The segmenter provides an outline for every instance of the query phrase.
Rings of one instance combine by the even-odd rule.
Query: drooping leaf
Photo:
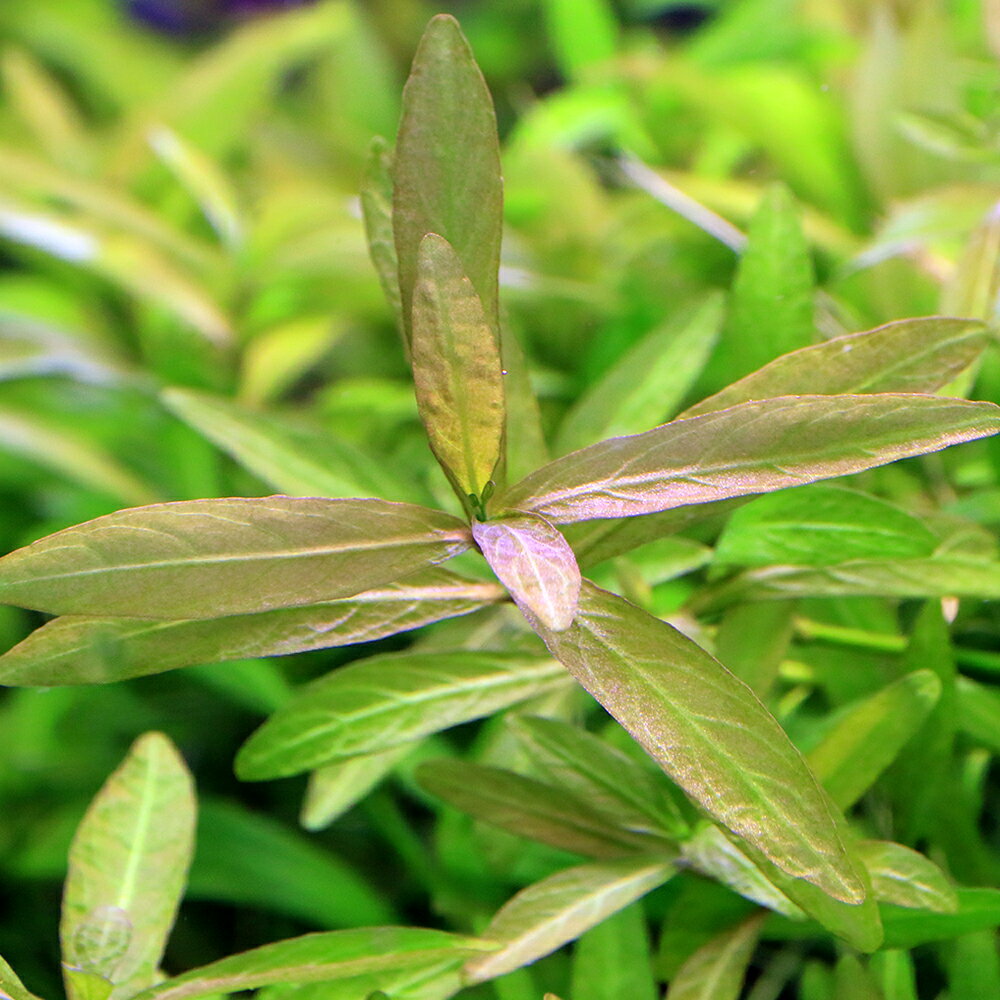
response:
[[[392,210],[393,194],[393,154],[383,137],[375,137],[371,144],[361,191],[361,204],[370,258],[376,270],[383,293],[402,332],[403,316],[400,294],[398,264],[393,232]]]
[[[992,404],[906,394],[861,396],[795,396],[740,404],[721,411],[670,423],[638,435],[604,441],[551,462],[509,489],[497,501],[497,506],[537,513],[557,523],[648,514],[675,507],[770,491],[860,471],[996,433],[1000,428],[1000,409]]]
[[[172,744],[160,733],[150,733],[136,741],[124,763],[108,780],[91,805],[79,827],[70,850],[69,869],[64,891],[60,935],[64,966],[113,983],[112,998],[127,998],[155,983],[162,954],[180,902],[194,845],[195,803],[191,777]],[[80,984],[67,974],[66,984],[69,995],[76,998]]]
[[[807,756],[811,768],[839,807],[845,809],[855,803],[894,759],[902,747],[916,732],[936,703],[942,689],[938,678],[931,670],[919,670],[911,673],[866,699],[842,710],[820,742]]]
[[[502,195],[498,139],[492,100],[468,44],[454,18],[442,14],[432,18],[417,51],[403,97],[403,111],[396,143],[392,215],[399,272],[399,285],[407,340],[411,333],[410,315],[417,279],[419,245],[427,233],[436,233],[451,244],[483,307],[488,322],[496,330]]]
[[[482,717],[551,689],[565,681],[560,666],[547,657],[527,654],[457,651],[448,653],[405,652],[372,657],[336,670],[308,685],[292,701],[270,718],[242,747],[236,759],[237,774],[245,780],[260,780],[302,772],[339,758],[376,752],[461,723]]]
[[[864,840],[857,845],[858,854],[871,875],[874,893],[879,900],[900,906],[928,910],[940,913],[957,913],[959,904],[955,889],[948,881],[941,869],[923,855],[902,845],[886,841]]]
[[[26,989],[23,984],[6,961],[0,956],[0,999],[5,1000],[40,1000],[36,996]]]
[[[761,497],[742,507],[731,516],[716,546],[715,558],[718,563],[751,566],[763,566],[775,564],[829,565],[862,558],[899,559],[931,556],[938,542],[937,537],[917,518],[893,505],[862,493],[824,484],[815,484]]]
[[[734,927],[719,934],[691,956],[671,980],[665,1000],[736,1000],[741,990],[748,966],[758,940],[764,915],[756,914]]]
[[[281,497],[184,501],[120,511],[51,535],[0,559],[0,600],[61,614],[105,614],[166,619],[216,617],[304,605],[352,596],[458,554],[469,546],[468,529],[456,518],[421,507],[378,500],[303,499]]]
[[[427,929],[408,927],[376,927],[318,933],[277,942],[226,958],[166,980],[138,995],[137,1000],[180,1000],[252,989],[275,983],[305,983],[334,981],[380,971],[393,972],[409,968],[424,968],[435,963],[464,958],[480,952],[496,950],[497,945],[489,941]]]
[[[583,799],[558,787],[497,768],[460,761],[444,759],[422,763],[417,772],[420,783],[427,791],[478,820],[500,828],[521,837],[527,837],[566,851],[600,859],[615,858],[642,853],[647,854],[660,846],[667,850],[665,842],[625,829],[610,817],[592,810]]]
[[[621,599],[584,582],[577,621],[565,632],[540,631],[549,649],[581,683],[707,813],[755,846],[789,875],[811,881],[836,899],[858,904],[864,897],[863,881],[844,842],[844,822],[780,727],[747,687],[698,646],[671,627]]]
[[[470,495],[480,498],[501,459],[505,427],[503,375],[498,339],[472,283],[462,270],[462,262],[450,244],[443,238],[430,232],[420,242],[411,311],[411,358],[418,407],[433,451],[463,501]]]
[[[569,627],[576,612],[581,583],[581,574],[572,550],[558,530],[540,516],[515,514],[472,524],[473,536],[481,552],[522,611],[537,618],[547,627],[559,632]]]
[[[982,323],[973,320],[931,317],[898,321],[867,331],[843,336],[784,355],[686,410],[681,416],[690,417],[731,407],[748,401],[801,394],[930,393],[947,384],[978,357],[989,341],[988,331]]]
[[[648,929],[641,904],[636,903],[624,908],[595,926],[580,937],[574,948],[570,996],[575,1000],[606,1000],[611,997],[626,997],[630,1000],[656,1000],[659,994],[652,970]]]
[[[467,614],[503,599],[500,586],[466,580],[436,566],[373,590],[325,604],[200,620],[159,620],[66,616],[48,622],[0,658],[0,686],[40,686],[105,683],[198,664],[267,656],[278,656],[375,640],[446,618]]]
[[[651,859],[647,857],[588,864],[562,871],[523,890],[512,898],[496,915],[483,933],[484,940],[496,942],[501,947],[493,954],[474,959],[465,965],[469,982],[483,982],[530,963],[578,937],[607,917],[640,898],[670,878],[674,870],[668,861]]]

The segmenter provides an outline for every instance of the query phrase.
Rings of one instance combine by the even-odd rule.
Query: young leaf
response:
[[[484,939],[495,942],[501,947],[494,953],[466,963],[467,979],[472,983],[485,981],[535,961],[576,938],[606,918],[664,883],[675,871],[669,862],[644,858],[631,858],[583,865],[560,872],[519,892],[495,916],[483,934]]]
[[[420,242],[412,300],[410,345],[417,404],[435,455],[463,502],[470,494],[480,499],[501,458],[505,426],[503,375],[498,339],[473,285],[462,270],[462,262],[446,240],[430,232]]]
[[[671,980],[665,1000],[737,1000],[765,918],[765,914],[755,914],[736,926],[719,934],[691,956]]]
[[[604,920],[580,937],[574,948],[570,996],[575,1000],[606,1000],[613,997],[627,998],[631,1000],[657,1000],[659,992],[653,977],[648,930],[642,905],[636,902]]]
[[[270,718],[242,747],[236,758],[237,773],[243,780],[260,780],[299,773],[336,759],[376,752],[491,713],[551,689],[564,682],[564,672],[550,658],[524,654],[458,651],[449,653],[406,652],[373,657],[336,670],[306,686],[299,695]]]
[[[390,973],[409,968],[424,968],[435,963],[464,958],[480,952],[496,950],[497,945],[489,941],[422,928],[376,927],[311,934],[270,944],[226,958],[164,981],[137,995],[136,1000],[186,1000],[192,998],[259,988],[274,983],[305,983],[334,981],[385,970]]]
[[[808,880],[837,899],[856,904],[864,899],[864,883],[844,843],[844,822],[778,724],[747,687],[698,646],[671,627],[621,599],[584,582],[577,621],[563,633],[539,630],[550,651],[707,813],[758,848],[777,866],[797,878]]]
[[[741,404],[724,410],[673,422],[635,436],[604,441],[551,462],[522,480],[498,498],[496,507],[539,513],[556,523],[649,514],[679,506],[766,492],[856,472],[1000,432],[1000,408],[992,404],[906,394],[867,396],[795,396]]]
[[[624,829],[611,818],[592,810],[584,800],[560,788],[501,769],[461,761],[444,759],[422,763],[417,772],[419,782],[427,791],[478,820],[500,828],[521,837],[527,837],[560,849],[595,858],[605,859],[650,852],[662,845],[655,840]]]
[[[400,294],[397,257],[393,233],[392,211],[393,191],[393,155],[384,138],[375,137],[371,144],[361,191],[361,204],[370,257],[375,267],[383,292],[401,331],[403,327],[403,315]]]
[[[504,599],[503,589],[493,584],[468,581],[442,568],[432,567],[398,581],[351,597],[321,604],[212,619],[157,620],[66,616],[48,622],[0,658],[0,686],[39,686],[106,683],[203,663],[290,654],[376,640],[443,619],[467,614]]]
[[[59,614],[104,614],[165,619],[217,617],[305,605],[354,595],[458,554],[469,546],[468,528],[455,518],[422,507],[377,500],[276,498],[182,501],[120,511],[51,535],[0,559],[0,600]]]
[[[476,520],[472,526],[473,538],[489,564],[521,610],[541,621],[546,628],[561,631],[569,627],[576,612],[581,584],[581,576],[573,551],[558,530],[541,517],[525,514],[515,515],[483,521]]]
[[[875,894],[879,900],[905,907],[922,909],[942,913],[954,913],[958,911],[958,898],[954,889],[938,866],[919,853],[899,844],[884,841],[864,840],[857,845],[858,855],[870,873]]]
[[[124,763],[108,780],[82,820],[72,844],[63,900],[60,934],[64,966],[113,983],[112,999],[127,998],[155,983],[164,948],[181,899],[194,844],[195,802],[190,774],[171,743],[159,733],[150,733],[136,741]],[[78,981],[68,974],[65,981],[70,998],[79,995]]]
[[[396,145],[392,215],[399,272],[399,284],[407,341],[411,334],[411,311],[417,279],[419,246],[427,233],[435,233],[447,240],[456,252],[462,271],[470,280],[492,329],[498,329],[498,275],[502,222],[502,190],[496,120],[489,91],[456,20],[446,14],[432,18],[418,48],[403,96],[403,110]]]
[[[931,670],[918,670],[902,678],[861,702],[846,708],[840,713],[820,744],[807,755],[811,768],[839,807],[845,809],[854,804],[898,754],[901,748],[919,728],[938,700],[942,684]]]
[[[983,323],[973,320],[932,317],[897,321],[868,331],[837,337],[816,346],[803,348],[778,358],[685,411],[680,417],[691,417],[723,409],[753,400],[801,394],[930,393],[947,384],[979,356],[989,341],[990,334]]]

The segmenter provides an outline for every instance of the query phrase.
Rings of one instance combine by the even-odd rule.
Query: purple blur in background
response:
[[[313,0],[126,0],[125,5],[131,16],[138,21],[162,32],[177,35],[185,35],[209,31],[257,14],[304,5]]]

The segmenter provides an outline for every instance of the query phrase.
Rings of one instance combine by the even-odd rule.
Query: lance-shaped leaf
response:
[[[632,1000],[658,1000],[659,991],[653,975],[648,927],[642,904],[635,903],[604,920],[580,937],[574,948],[570,996],[575,1000],[607,1000],[611,997],[620,997]]]
[[[467,957],[480,952],[496,950],[497,945],[488,941],[422,928],[377,927],[311,934],[270,944],[229,957],[164,981],[138,995],[137,1000],[180,1000],[253,989],[276,983],[304,984],[340,980],[380,971],[392,972],[408,968],[423,968],[435,963]]]
[[[402,332],[402,307],[400,297],[397,254],[394,241],[392,215],[393,187],[393,155],[384,138],[376,136],[371,144],[360,196],[363,217],[370,256],[386,299]]]
[[[433,452],[463,501],[471,494],[480,498],[501,457],[505,423],[503,376],[498,339],[472,283],[463,271],[462,263],[448,241],[430,232],[420,243],[411,315],[412,321],[411,357],[417,402]]]
[[[564,682],[564,673],[557,662],[537,655],[460,651],[445,653],[406,653],[377,656],[339,669],[311,683],[266,722],[241,749],[236,760],[237,775],[246,780],[259,780],[300,773],[338,758],[373,753],[494,712],[537,695]]]
[[[616,596],[584,582],[577,619],[565,632],[539,631],[550,650],[578,680],[634,737],[673,779],[711,816],[759,849],[783,871],[817,885],[836,899],[858,904],[864,897],[864,883],[844,843],[844,822],[780,726],[746,686],[697,645],[670,626]]]
[[[540,513],[556,523],[649,514],[675,507],[776,490],[856,472],[1000,432],[1000,408],[992,404],[908,394],[785,397],[741,404],[725,410],[672,422],[639,435],[605,441],[560,458],[529,475],[498,498],[497,506]]]
[[[160,960],[181,899],[193,848],[195,819],[195,800],[190,774],[171,743],[159,733],[150,733],[137,740],[122,766],[107,781],[80,824],[70,849],[68,874],[64,890],[60,935],[68,995],[77,997],[80,980],[72,971],[98,977],[114,985],[111,998],[127,998],[156,982]]]
[[[427,233],[437,233],[452,245],[478,296],[491,326],[497,328],[498,268],[502,226],[502,189],[496,119],[490,94],[470,48],[455,19],[445,14],[432,18],[417,51],[403,97],[403,110],[396,145],[392,215],[398,261],[400,295],[408,340],[411,332],[410,314],[417,278],[419,245]]]
[[[0,956],[0,1000],[39,1000],[36,996],[26,989],[21,981],[7,962]]]
[[[689,417],[723,409],[749,401],[797,394],[930,393],[947,384],[978,357],[989,341],[989,332],[983,323],[973,320],[932,317],[898,321],[868,331],[837,337],[816,346],[803,348],[780,357],[685,411],[681,416]]]
[[[958,898],[955,890],[939,867],[923,855],[902,845],[886,841],[864,840],[857,845],[858,854],[870,873],[875,894],[878,900],[906,907],[923,909],[941,913],[954,913],[958,911]]]
[[[477,521],[472,524],[473,536],[486,560],[522,611],[537,618],[545,627],[558,631],[568,628],[575,616],[581,585],[581,576],[573,551],[558,530],[542,518],[534,515],[516,514],[483,522]]]
[[[53,534],[0,559],[0,601],[60,614],[118,615],[165,619],[208,618],[305,605],[351,596],[455,556],[469,546],[469,532],[458,519],[423,507],[377,500],[277,498],[182,501],[120,511]]]
[[[741,990],[748,966],[756,946],[765,914],[756,914],[734,927],[719,934],[695,952],[684,964],[670,983],[665,1000],[736,1000]]]
[[[504,592],[497,584],[470,582],[442,568],[433,567],[400,581],[344,599],[314,605],[212,619],[160,620],[66,616],[48,622],[0,658],[0,686],[47,686],[106,683],[196,664],[297,653],[376,640],[433,622],[469,613],[504,599]]]
[[[527,837],[566,851],[596,858],[613,858],[649,852],[665,846],[662,841],[625,829],[612,818],[591,809],[584,800],[558,787],[497,768],[455,760],[426,761],[417,771],[419,782],[427,791],[478,820],[500,828],[518,836]]]
[[[665,882],[675,871],[668,861],[645,857],[582,865],[558,873],[521,891],[499,910],[482,936],[501,945],[495,953],[471,960],[466,966],[467,979],[472,983],[486,981],[535,961],[578,937],[607,917],[645,895]]]

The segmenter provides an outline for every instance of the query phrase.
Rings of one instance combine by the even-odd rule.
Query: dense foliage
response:
[[[998,490],[1000,255],[997,14],[974,5],[742,2],[717,8],[575,0],[463,5],[453,20],[418,5],[318,2],[253,20],[248,5],[131,5],[45,2],[1,8],[0,395],[1,608],[0,705],[0,955],[0,998],[57,995],[60,963],[69,1000],[167,1000],[260,989],[262,1000],[607,997],[959,1000],[1000,994],[997,792],[991,757],[1000,750]]]

